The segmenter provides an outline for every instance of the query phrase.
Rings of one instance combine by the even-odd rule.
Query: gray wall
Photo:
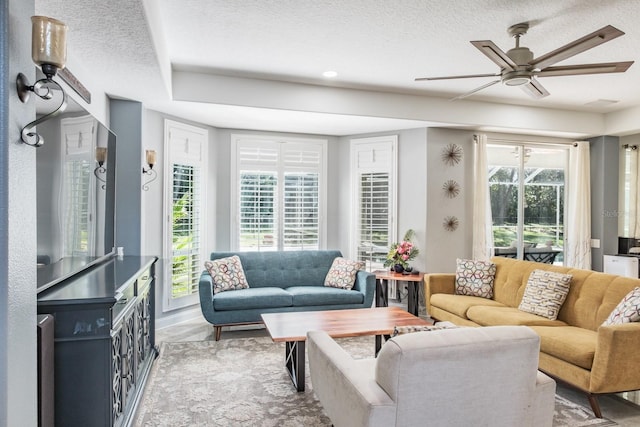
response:
[[[141,255],[141,224],[142,220],[141,209],[141,179],[142,157],[141,153],[142,129],[143,124],[142,117],[142,104],[134,101],[111,99],[110,104],[110,128],[117,135],[116,150],[116,192],[117,196],[116,205],[116,246],[124,248],[125,255]]]
[[[430,128],[428,132],[427,175],[428,190],[427,195],[427,228],[428,232],[427,261],[427,271],[434,272],[454,272],[456,268],[456,258],[470,258],[472,254],[472,244],[474,179],[473,175],[474,163],[474,153],[473,132],[469,131]],[[461,161],[454,165],[445,164],[442,159],[442,154],[448,144],[454,144],[462,148],[463,152]],[[442,187],[446,181],[451,179],[460,184],[461,190],[459,195],[451,199],[445,196]],[[446,217],[455,217],[458,221],[458,228],[453,231],[447,231],[443,226]]]
[[[21,103],[16,94],[14,82],[18,73],[23,72],[33,83],[35,75],[35,69],[30,57],[31,28],[30,16],[34,14],[34,0],[9,0],[0,2],[0,63],[2,79],[0,83],[0,426],[33,426],[37,425],[36,396],[36,275],[36,218],[35,149],[19,142],[21,128],[35,118],[35,103],[33,98],[26,104]]]
[[[591,204],[591,231],[592,239],[600,239],[600,248],[592,248],[592,270],[603,271],[603,254],[616,254],[618,250],[618,217],[616,213],[618,208],[619,162],[619,137],[601,136],[590,140]]]

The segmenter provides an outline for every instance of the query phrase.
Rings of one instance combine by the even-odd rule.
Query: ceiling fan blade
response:
[[[622,31],[610,25],[608,25],[596,31],[557,49],[531,61],[530,64],[536,68],[543,69],[558,62],[585,51],[608,41],[625,34]]]
[[[500,80],[495,80],[472,90],[472,91],[467,92],[452,99],[450,100],[456,100],[465,98],[477,92],[493,85],[500,82]]]
[[[525,92],[532,97],[538,99],[548,96],[549,92],[533,77],[530,82],[526,84],[521,86],[524,92]]]
[[[476,74],[474,75],[464,75],[452,76],[434,77],[430,77],[416,78],[415,81],[426,81],[434,80],[457,79],[471,78],[486,77],[496,77],[500,75],[501,74]]]
[[[472,44],[477,48],[486,56],[490,59],[502,69],[513,70],[516,68],[516,65],[511,58],[508,57],[507,54],[491,41],[487,40],[482,41],[471,41],[471,45]]]
[[[548,67],[535,74],[538,77],[564,76],[590,74],[611,73],[616,73],[625,72],[635,61],[627,61],[625,62],[616,62],[606,63],[586,64],[563,66]]]

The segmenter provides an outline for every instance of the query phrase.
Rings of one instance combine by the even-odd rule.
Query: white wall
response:
[[[397,235],[400,240],[408,229],[413,229],[415,233],[414,241],[421,252],[411,265],[417,270],[424,271],[427,265],[425,254],[429,240],[426,228],[427,206],[426,200],[427,184],[427,128],[420,128],[392,132],[352,135],[338,138],[338,161],[339,169],[338,173],[340,184],[336,189],[339,193],[338,204],[339,211],[336,217],[340,219],[331,225],[338,234],[339,244],[344,253],[348,253],[349,244],[351,235],[351,223],[353,208],[351,202],[350,148],[350,140],[358,138],[391,135],[398,135],[398,188],[397,207],[398,211],[397,226]]]

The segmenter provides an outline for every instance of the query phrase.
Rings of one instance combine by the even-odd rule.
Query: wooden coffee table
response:
[[[305,391],[305,349],[306,335],[308,331],[317,330],[325,331],[333,338],[365,336],[375,335],[375,355],[379,351],[382,345],[382,336],[388,336],[392,334],[395,326],[420,325],[429,325],[433,323],[415,316],[399,307],[378,307],[367,309],[354,309],[319,311],[275,313],[267,313],[261,315],[266,328],[274,342],[285,342],[285,366],[297,391]]]

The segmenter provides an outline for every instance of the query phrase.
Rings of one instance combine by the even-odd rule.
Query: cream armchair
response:
[[[321,331],[308,332],[308,355],[312,387],[335,427],[376,426],[467,426],[552,426],[555,399],[555,381],[538,371],[539,337],[526,326],[497,326],[481,328],[458,328],[411,333],[398,336],[385,343],[376,359],[355,360],[327,334]]]

